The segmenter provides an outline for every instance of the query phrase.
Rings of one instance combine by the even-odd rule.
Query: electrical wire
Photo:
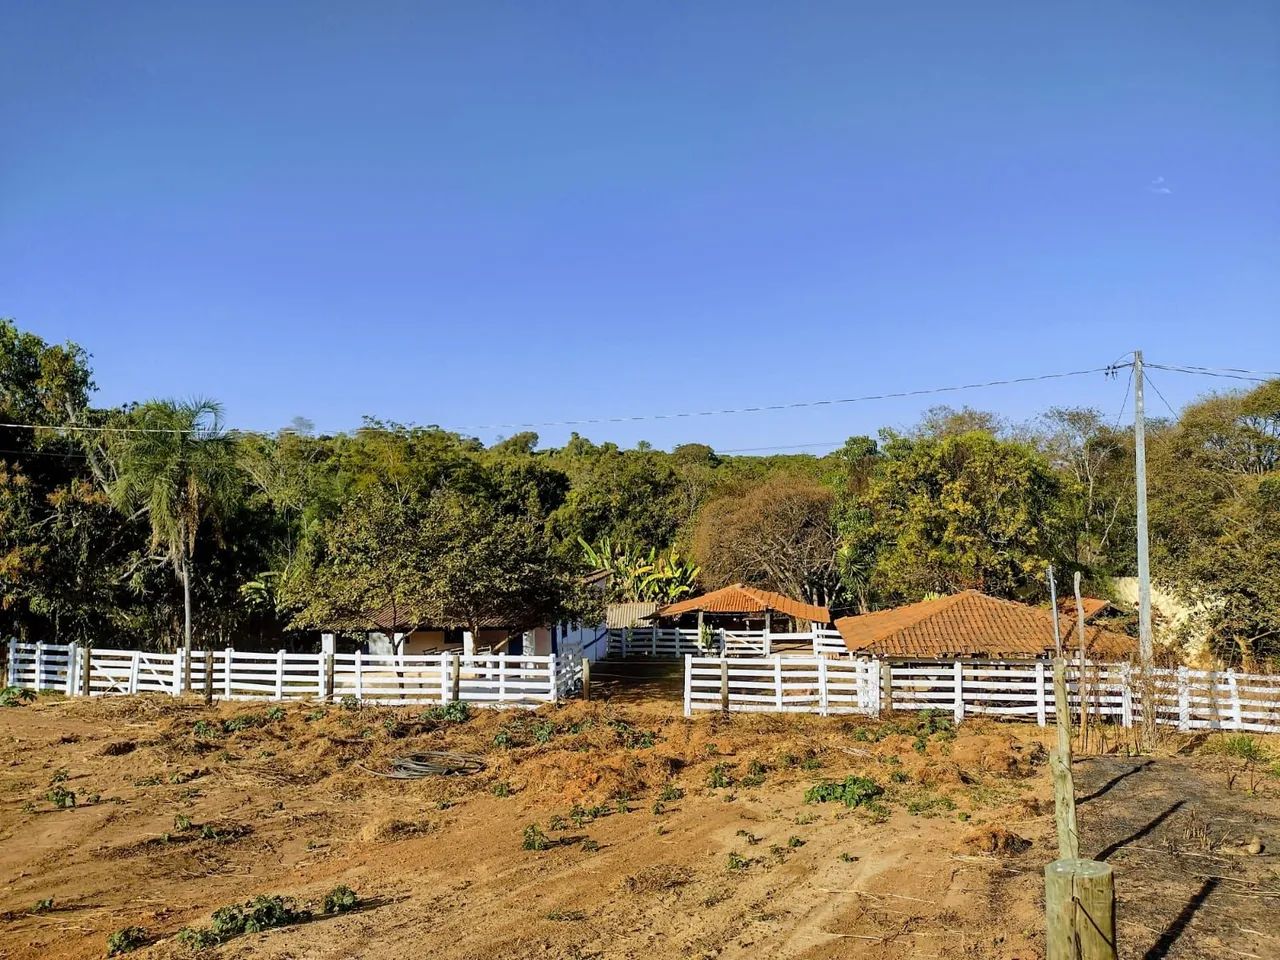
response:
[[[1148,373],[1147,375],[1144,369],[1145,379],[1162,401],[1176,421],[1179,416],[1172,406],[1165,397]]]
[[[1280,378],[1280,372],[1272,371],[1259,371],[1236,368],[1213,368],[1188,365],[1147,362],[1143,366],[1180,373],[1221,378],[1257,382],[1265,382],[1272,379]]]

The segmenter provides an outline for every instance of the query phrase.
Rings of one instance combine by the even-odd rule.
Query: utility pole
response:
[[[1144,666],[1149,666],[1153,658],[1153,645],[1151,615],[1151,598],[1146,470],[1143,360],[1142,350],[1134,350],[1135,418],[1134,432],[1135,436],[1137,523],[1137,557],[1139,589],[1139,635],[1141,660]]]

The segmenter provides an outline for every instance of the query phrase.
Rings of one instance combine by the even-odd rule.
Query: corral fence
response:
[[[714,629],[709,632],[707,647],[702,645],[699,630],[687,628],[662,628],[651,626],[608,630],[608,657],[678,660],[686,655],[705,656],[710,654],[748,657],[769,656],[779,647],[795,650],[808,648],[814,656],[849,653],[835,628],[816,626],[807,631],[789,633],[760,630],[736,630]]]
[[[1043,726],[1056,719],[1050,662],[1040,661],[947,660],[903,663],[868,659],[792,656],[750,657],[685,655],[685,716],[701,710],[756,712],[859,713],[874,715],[884,710],[932,710],[946,712],[958,722],[968,716],[992,716],[1033,721]],[[1127,664],[1085,663],[1084,702],[1089,716],[1131,727],[1145,717],[1144,703],[1151,703],[1150,720],[1184,730],[1211,729],[1280,733],[1280,676],[1195,670],[1186,667],[1141,669]],[[1081,707],[1080,669],[1073,663],[1067,668],[1068,698],[1074,712]]]
[[[495,654],[464,656],[456,654],[408,655],[257,653],[225,649],[209,652],[193,651],[191,663],[191,693],[207,691],[224,700],[340,699],[346,697],[384,705],[441,704],[459,700],[479,705],[535,706],[569,697],[581,687],[581,661],[578,657]],[[7,683],[11,686],[89,696],[146,693],[181,694],[184,677],[184,651],[167,654],[115,649],[83,648],[74,645],[27,644],[9,641]]]

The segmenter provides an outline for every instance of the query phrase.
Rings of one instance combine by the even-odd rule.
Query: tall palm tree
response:
[[[182,584],[184,601],[184,693],[190,689],[192,636],[191,597],[191,570],[200,526],[205,520],[217,524],[228,514],[238,492],[231,438],[223,431],[222,406],[213,400],[202,399],[187,401],[148,401],[132,411],[126,431],[113,435],[109,448],[114,477],[109,489],[113,504],[128,516],[147,516],[151,531],[151,548],[162,551]]]

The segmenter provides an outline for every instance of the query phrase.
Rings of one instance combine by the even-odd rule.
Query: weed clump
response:
[[[421,720],[438,722],[465,723],[470,719],[470,708],[468,703],[464,701],[452,701],[452,702],[432,707],[420,715]]]
[[[548,849],[552,843],[537,824],[530,824],[523,830],[522,849],[526,851],[542,851]]]
[[[850,808],[868,805],[884,793],[884,789],[872,779],[866,777],[851,775],[842,782],[824,781],[809,788],[805,794],[805,801],[809,803],[829,802],[838,801]]]
[[[344,884],[334,887],[325,897],[322,906],[322,912],[326,914],[339,914],[353,910],[359,905],[359,899],[354,890]]]
[[[145,946],[150,940],[150,934],[146,928],[139,926],[128,926],[112,933],[107,939],[107,956],[112,957],[131,952]]]

